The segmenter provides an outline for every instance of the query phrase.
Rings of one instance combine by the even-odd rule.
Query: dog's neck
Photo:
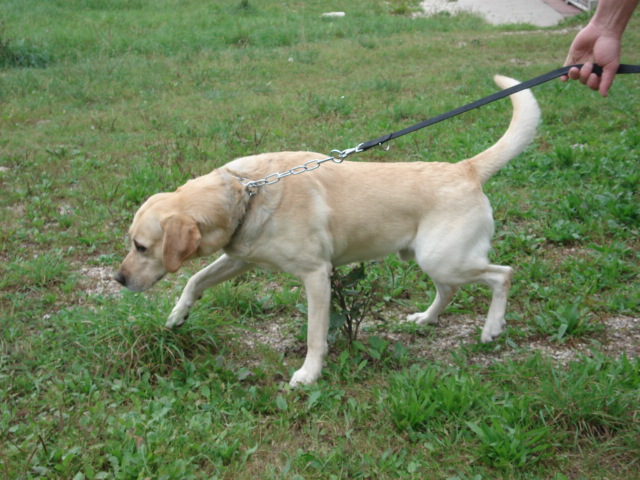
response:
[[[264,227],[269,223],[281,197],[281,188],[247,188],[248,179],[236,172],[226,170],[226,176],[235,199],[236,205],[240,205],[233,214],[234,230],[223,250],[228,254],[240,258],[246,258],[250,253],[251,247],[264,232]]]
[[[248,209],[251,197],[242,183],[240,178],[220,169],[208,175],[192,180],[193,186],[190,191],[196,190],[187,204],[183,204],[187,214],[195,220],[201,233],[202,237],[196,256],[206,256],[224,248],[229,244],[241,225]]]
[[[234,218],[235,228],[233,228],[233,232],[230,237],[230,241],[235,237],[241,227],[246,216],[252,199],[255,193],[249,190],[246,185],[249,179],[236,175],[228,171],[228,181],[232,183],[230,188],[233,192],[233,194],[236,198],[236,205],[242,205],[242,208],[237,210],[237,218]],[[241,193],[237,190],[239,186]]]

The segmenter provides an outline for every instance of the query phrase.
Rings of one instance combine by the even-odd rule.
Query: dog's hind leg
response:
[[[201,270],[190,278],[186,285],[180,298],[171,313],[166,323],[166,328],[175,328],[181,326],[186,320],[189,314],[190,309],[206,289],[251,269],[252,265],[241,260],[235,259],[224,254],[211,264]]]
[[[407,316],[407,321],[414,322],[419,325],[428,324],[436,324],[439,316],[442,311],[450,302],[458,288],[458,287],[449,285],[439,282],[434,282],[436,289],[436,295],[434,300],[430,307],[424,312],[420,312]]]
[[[503,332],[506,324],[505,319],[505,314],[507,303],[507,299],[513,275],[513,269],[507,266],[489,265],[474,281],[487,285],[493,290],[493,295],[489,310],[481,336],[481,342],[487,343],[493,340]]]
[[[307,294],[308,304],[307,353],[305,360],[301,368],[295,372],[290,382],[291,387],[300,384],[311,384],[320,377],[324,358],[328,349],[327,340],[331,298],[331,287],[330,283],[331,265],[326,265],[312,272],[302,276]]]
[[[424,272],[432,279],[436,286],[437,293],[433,303],[426,312],[409,315],[408,320],[420,324],[435,323],[439,315],[451,300],[458,287],[472,283],[479,283],[489,286],[492,290],[492,300],[481,335],[481,342],[486,343],[491,341],[503,332],[505,325],[505,315],[508,293],[510,288],[513,271],[510,267],[490,264],[487,257],[489,242],[482,239],[483,228],[477,228],[479,233],[473,236],[475,244],[450,242],[445,245],[431,243],[431,250],[417,253],[416,260]],[[485,234],[490,230],[485,229]]]
[[[486,343],[491,342],[505,330],[505,315],[507,300],[513,274],[513,270],[509,267],[488,264],[485,268],[476,270],[472,273],[451,275],[456,279],[456,284],[462,285],[473,283],[481,283],[488,286],[492,289],[492,299],[485,323],[481,335],[481,342]],[[435,299],[431,306],[424,312],[409,315],[406,319],[420,325],[436,323],[439,315],[448,304],[457,290],[457,286],[446,284],[434,279],[437,291]]]

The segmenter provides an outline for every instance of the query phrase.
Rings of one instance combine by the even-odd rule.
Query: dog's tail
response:
[[[529,89],[510,95],[514,110],[512,118],[508,129],[499,141],[483,152],[463,162],[469,164],[476,172],[481,183],[483,184],[503,167],[513,158],[520,154],[534,138],[540,117],[540,112],[537,102]],[[496,75],[494,80],[498,86],[504,89],[517,85],[518,81],[507,77]]]

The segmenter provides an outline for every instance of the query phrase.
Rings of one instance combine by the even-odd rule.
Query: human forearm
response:
[[[608,30],[612,33],[621,36],[634,10],[637,6],[640,0],[599,0],[596,11],[590,23],[596,25],[601,28]]]

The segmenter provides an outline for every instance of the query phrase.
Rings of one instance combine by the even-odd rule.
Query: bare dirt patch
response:
[[[80,287],[86,294],[91,295],[113,296],[119,294],[122,287],[113,280],[114,272],[113,267],[101,266],[86,266],[79,269],[79,283]]]
[[[464,350],[467,362],[480,366],[487,366],[502,360],[521,358],[536,352],[560,365],[573,361],[581,355],[589,355],[592,350],[598,350],[615,359],[624,353],[630,358],[640,357],[640,317],[618,316],[606,318],[602,322],[605,328],[598,333],[584,337],[572,338],[564,342],[554,341],[548,338],[541,338],[534,333],[522,328],[524,335],[509,335],[509,342],[497,341],[485,347],[480,345],[479,332],[485,318],[474,318],[463,315],[447,315],[442,317],[438,325],[421,327],[409,332],[399,332],[386,321],[370,320],[363,325],[358,340],[366,343],[369,336],[375,335],[391,343],[399,342],[408,349],[415,358],[421,358],[442,364],[453,364],[452,353]],[[305,346],[296,336],[294,330],[294,322],[283,316],[276,320],[257,325],[254,331],[247,334],[243,340],[248,347],[264,345],[286,355],[304,356]]]
[[[417,358],[423,358],[443,364],[452,363],[452,353],[465,348],[467,355],[467,360],[471,363],[485,366],[500,360],[521,357],[536,351],[560,364],[564,364],[583,354],[588,354],[594,347],[612,357],[617,357],[624,353],[630,358],[640,357],[640,318],[631,316],[614,316],[603,319],[604,330],[595,334],[559,342],[538,336],[521,328],[526,334],[522,336],[510,335],[508,344],[498,341],[493,347],[479,348],[479,331],[485,319],[462,315],[444,315],[437,325],[399,331],[395,326],[395,322],[400,323],[406,312],[389,310],[363,322],[358,340],[365,342],[369,336],[374,335],[392,343],[400,342]],[[242,341],[251,349],[257,346],[265,346],[285,355],[304,355],[306,347],[297,335],[299,321],[286,315],[264,322],[257,322],[242,337]],[[80,269],[80,287],[88,295],[114,296],[120,293],[121,287],[113,279],[113,268],[106,266],[85,266]]]

